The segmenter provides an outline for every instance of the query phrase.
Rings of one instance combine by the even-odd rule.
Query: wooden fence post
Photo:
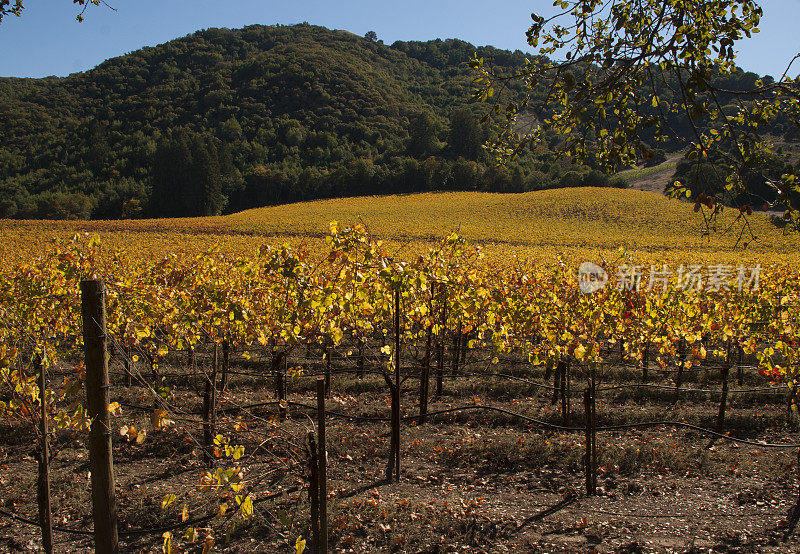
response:
[[[216,434],[216,404],[217,382],[217,377],[219,369],[219,346],[215,341],[214,345],[213,356],[213,363],[211,381],[211,409],[210,418],[212,434]]]
[[[438,336],[437,347],[437,373],[436,394],[437,398],[442,396],[443,392],[444,355],[445,351],[444,339],[447,322],[446,289],[445,283],[440,283],[437,287],[437,293],[441,295],[441,303],[442,301],[441,312],[440,327]]]
[[[400,394],[401,380],[400,375],[401,365],[400,361],[401,357],[400,316],[400,290],[399,288],[394,291],[394,299],[395,315],[394,319],[395,335],[394,363],[395,383],[393,390],[392,403],[392,437],[395,475],[394,480],[399,483],[400,477],[400,426],[401,422],[400,407]]]
[[[570,365],[570,361],[568,358],[562,366],[561,389],[562,419],[564,425],[567,426],[570,412],[570,392],[569,387]]]
[[[123,359],[123,365],[125,376],[125,386],[129,389],[132,385],[132,373],[130,365],[131,360],[130,357],[130,348],[126,346],[122,347]]]
[[[119,550],[117,524],[117,510],[115,498],[110,417],[108,410],[109,396],[109,387],[106,342],[106,330],[104,284],[99,280],[85,280],[80,282],[85,361],[87,410],[92,422],[88,440],[91,474],[95,551],[102,554],[116,554]]]
[[[284,351],[273,352],[273,356],[272,360],[274,379],[274,393],[279,402],[279,419],[284,420],[287,415],[285,366],[286,354]]]
[[[317,447],[313,431],[309,431],[308,436],[309,458],[308,457],[309,471],[309,494],[312,542],[312,552],[319,552],[320,546],[319,491],[320,493],[318,473],[319,469],[318,464]]]
[[[728,383],[731,357],[730,344],[727,345],[726,358],[722,365],[721,370],[722,390],[716,428],[718,433],[722,433],[724,430],[724,426],[726,407],[728,392]]]
[[[593,395],[590,387],[586,387],[584,394],[585,422],[585,453],[584,458],[585,474],[586,494],[593,497],[596,493],[593,443],[594,439],[593,435],[594,433],[592,417],[592,411]]]
[[[737,339],[737,354],[738,352],[737,361],[737,371],[738,385],[741,386],[743,385],[743,347],[739,344]]]
[[[592,396],[591,400],[592,424],[592,490],[597,491],[597,413],[595,410],[597,406],[597,385],[595,372],[595,368],[592,366],[592,379],[591,384]]]
[[[364,342],[363,338],[359,335],[357,342],[358,351],[357,364],[357,375],[358,379],[363,379],[364,369]]]
[[[217,353],[217,345],[215,344],[213,363],[211,374],[206,376],[203,410],[204,450],[204,460],[207,466],[211,467],[213,464],[213,439],[215,431],[216,415],[215,405],[216,401],[216,379],[218,358]]]
[[[324,377],[318,377],[317,382],[317,416],[318,438],[318,452],[317,456],[318,466],[318,473],[317,477],[319,485],[319,548],[318,552],[321,554],[327,554],[328,550],[328,527],[327,504],[327,468],[325,402],[325,381]]]
[[[564,372],[564,366],[565,362],[560,359],[556,366],[555,371],[553,377],[553,394],[551,400],[551,405],[554,406],[557,404],[559,396],[561,393],[561,384],[562,376]]]
[[[685,365],[686,353],[687,348],[685,338],[682,338],[680,344],[679,349],[680,359],[680,363],[677,374],[675,380],[675,403],[677,403],[679,399],[679,393],[682,382],[683,377],[683,373]]]
[[[330,396],[331,386],[331,361],[332,347],[330,339],[326,339],[324,350],[325,356],[325,392],[326,398]]]
[[[796,507],[795,510],[800,510],[800,448],[798,449],[797,460],[797,467],[798,489],[798,495],[796,503]]]
[[[390,448],[386,471],[386,481],[399,481],[400,473],[400,390],[401,383],[400,376],[400,317],[399,313],[400,303],[400,292],[397,288],[394,292],[394,338],[395,342],[393,355],[394,365],[394,384],[388,375],[383,374],[391,391]]]
[[[642,363],[642,382],[646,382],[648,377],[649,355],[649,342],[646,342],[644,347]]]
[[[458,329],[454,331],[452,339],[451,367],[451,371],[453,375],[457,375],[459,372],[460,348],[461,342],[461,335],[462,325],[460,321],[457,328]]]
[[[432,332],[432,326],[428,326],[426,331],[425,354],[423,360],[420,377],[419,402],[419,416],[416,422],[420,425],[425,423],[427,414],[427,409],[429,390],[430,367]]]
[[[226,338],[222,343],[222,359],[220,389],[222,392],[226,391],[228,383],[229,359],[229,353],[230,347],[229,342]]]
[[[35,364],[39,373],[40,424],[41,441],[38,464],[37,499],[42,538],[43,550],[48,554],[52,554],[53,550],[52,533],[52,519],[50,485],[49,466],[48,419],[46,396],[46,384],[44,366],[41,355],[36,355]]]

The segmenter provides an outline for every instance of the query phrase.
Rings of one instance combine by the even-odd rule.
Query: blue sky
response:
[[[387,45],[397,40],[425,40],[437,38],[460,38],[479,45],[491,45],[502,48],[527,50],[524,33],[529,24],[532,10],[545,14],[552,10],[552,0],[505,1],[445,0],[410,0],[386,2],[379,0],[312,1],[234,0],[107,0],[117,11],[91,6],[87,9],[84,23],[74,21],[79,9],[68,0],[28,0],[22,18],[6,17],[0,26],[0,76],[40,77],[50,75],[60,76],[89,69],[108,58],[118,56],[145,46],[153,46],[207,27],[235,28],[250,24],[291,24],[305,21],[330,28],[345,29],[361,35],[373,29]],[[800,33],[796,30],[800,17],[800,0],[761,0],[765,13],[761,26],[762,32],[739,45],[739,64],[747,70],[778,77],[794,54],[800,51]],[[800,73],[799,62],[790,73],[794,76]]]

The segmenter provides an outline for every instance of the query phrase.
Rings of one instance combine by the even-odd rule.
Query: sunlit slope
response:
[[[691,206],[650,193],[589,188],[585,189],[564,189],[518,194],[467,193],[460,192],[338,199],[248,210],[226,217],[226,224],[234,224],[241,229],[254,229],[271,233],[295,232],[306,233],[324,232],[330,219],[346,222],[362,221],[376,234],[398,238],[421,238],[440,237],[454,231],[478,241],[527,245],[550,244],[554,245],[637,246],[649,245],[665,247],[701,243],[702,220],[692,212]]]
[[[724,233],[724,224],[709,238],[702,236],[706,228],[702,215],[694,212],[692,204],[669,199],[660,194],[640,191],[600,188],[575,188],[542,191],[519,194],[501,194],[470,192],[432,193],[378,197],[345,198],[249,210],[225,217],[223,225],[278,234],[287,232],[306,233],[325,232],[331,219],[349,223],[361,220],[376,234],[396,238],[418,238],[441,237],[455,231],[476,241],[505,243],[530,246],[547,245],[669,249],[698,248],[726,249],[734,244],[742,225],[736,225]],[[764,243],[761,247],[794,250],[800,243],[795,237],[786,237],[761,213],[750,218],[751,231]],[[730,209],[723,223],[731,224],[735,213]]]
[[[3,227],[75,230],[168,232],[304,236],[321,236],[327,233],[329,222],[335,220],[348,225],[362,220],[373,233],[397,240],[430,239],[444,236],[455,231],[475,241],[523,246],[549,246],[672,250],[692,248],[726,250],[734,245],[741,226],[737,225],[726,233],[720,231],[709,238],[703,237],[705,226],[702,215],[693,212],[693,205],[649,192],[599,188],[572,188],[514,194],[499,194],[472,192],[430,193],[373,197],[343,198],[260,208],[220,217],[157,220],[69,222],[3,222]],[[750,220],[750,228],[760,241],[751,245],[755,250],[794,251],[800,243],[796,237],[786,237],[770,223],[764,214],[755,214]],[[734,210],[730,210],[725,222],[732,220]]]

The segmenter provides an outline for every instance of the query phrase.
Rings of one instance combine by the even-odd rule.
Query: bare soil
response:
[[[431,417],[425,425],[403,424],[400,483],[384,482],[390,430],[386,422],[328,418],[330,540],[333,552],[800,552],[793,509],[798,498],[797,449],[780,450],[709,439],[698,432],[662,427],[599,433],[599,495],[590,497],[584,493],[583,433],[550,432],[505,414],[474,410]],[[141,445],[114,434],[114,456],[123,552],[162,552],[161,532],[129,536],[124,532],[180,524],[182,505],[190,518],[216,513],[220,502],[233,500],[196,490],[204,466],[197,443],[203,439],[198,416],[202,386],[198,378],[182,376],[178,359],[165,380],[172,386],[176,423],[166,431],[152,430],[147,413],[126,406],[114,426],[132,425],[149,430]],[[219,428],[227,430],[232,443],[245,444],[247,455],[238,462],[247,469],[248,488],[256,499],[254,518],[238,524],[227,539],[219,531],[234,509],[212,523],[217,529],[217,552],[290,552],[298,535],[308,536],[308,499],[304,490],[266,498],[280,491],[304,486],[305,433],[313,427],[305,409],[292,405],[288,421],[279,421],[275,404],[220,414]],[[671,390],[625,389],[603,393],[597,406],[599,425],[664,420],[684,421],[713,429],[719,398],[708,393],[682,393],[677,403]],[[500,377],[447,377],[442,397],[432,400],[430,412],[457,406],[494,406],[556,424],[562,423],[560,407],[551,405],[550,391]],[[92,527],[87,454],[83,437],[60,433],[54,445],[52,480],[54,524],[85,532]],[[33,429],[0,427],[0,509],[36,521],[36,467]],[[732,394],[725,427],[731,436],[771,442],[798,442],[796,416],[787,413],[784,392]],[[380,417],[389,416],[389,394],[381,375],[334,374],[328,409],[336,413]],[[271,378],[234,374],[219,406],[243,406],[272,400]],[[37,527],[0,515],[0,552],[37,552],[42,545]],[[125,388],[115,363],[113,398],[129,406],[153,404],[144,387]],[[92,552],[92,537],[56,531],[56,552]],[[290,380],[290,399],[313,406],[312,377],[302,376]],[[602,370],[602,385],[637,382],[636,369],[609,366]],[[582,426],[581,372],[574,370],[569,425]],[[695,371],[684,388],[719,388],[718,371]],[[416,415],[418,379],[407,379],[402,395],[403,415]],[[543,369],[503,363],[491,370],[544,381]],[[745,372],[745,388],[769,385],[754,369]],[[252,361],[233,367],[245,373],[269,367],[267,362]],[[671,385],[670,376],[651,371],[650,382]],[[172,491],[178,498],[168,510],[161,510],[162,497]],[[352,369],[353,362],[338,360],[333,370]],[[306,368],[310,373],[322,368],[313,355]],[[232,461],[216,460],[219,467],[230,467]],[[187,551],[201,552],[199,542]],[[176,541],[186,529],[175,529]]]
[[[683,154],[670,154],[665,162],[660,165],[663,169],[639,178],[631,179],[628,184],[630,189],[653,192],[663,194],[667,185],[671,182],[675,171],[675,165],[679,160],[683,158]],[[618,172],[621,177],[627,172],[637,171],[637,169]]]

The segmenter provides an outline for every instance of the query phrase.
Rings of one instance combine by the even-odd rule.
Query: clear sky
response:
[[[500,48],[528,50],[524,35],[532,10],[546,15],[552,8],[552,0],[393,0],[389,2],[381,0],[294,0],[106,0],[116,11],[103,7],[88,6],[83,24],[74,21],[79,8],[69,0],[26,0],[22,18],[7,16],[0,25],[0,76],[38,77],[50,75],[62,76],[92,68],[104,60],[147,46],[156,45],[207,27],[237,28],[250,24],[292,24],[305,21],[330,28],[348,30],[360,35],[373,29],[386,44],[399,40],[419,40],[459,38],[477,45],[492,45]],[[792,56],[800,50],[800,32],[796,29],[800,16],[800,0],[761,0],[764,11],[760,34],[740,43],[738,64],[747,70],[779,76]],[[792,76],[800,74],[800,62],[793,67]]]

